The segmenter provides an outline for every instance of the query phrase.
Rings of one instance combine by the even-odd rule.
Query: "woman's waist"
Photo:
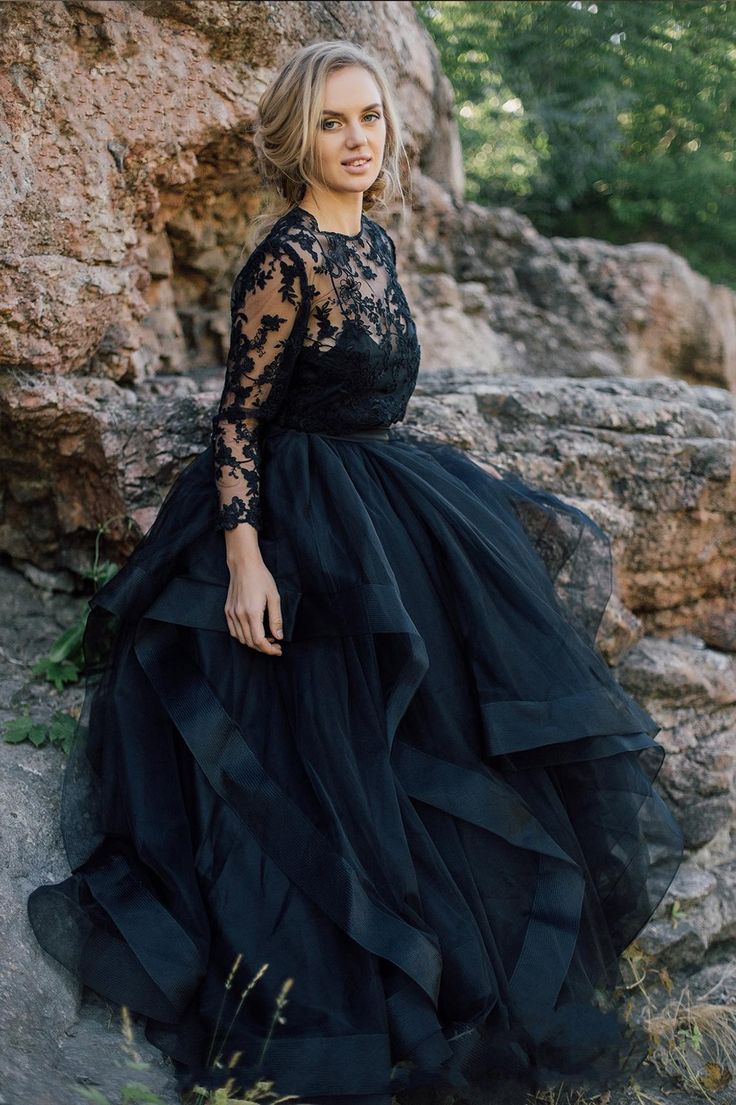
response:
[[[360,425],[339,429],[332,427],[321,427],[313,425],[292,425],[285,423],[273,423],[268,426],[268,433],[288,432],[309,433],[329,438],[344,439],[366,439],[389,440],[391,423],[385,422],[372,426]]]
[[[330,438],[372,438],[389,439],[389,424],[383,426],[360,428],[340,432],[334,431],[313,431]]]

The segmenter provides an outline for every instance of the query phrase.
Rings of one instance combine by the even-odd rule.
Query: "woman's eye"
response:
[[[327,129],[329,123],[339,123],[339,120],[334,119],[332,120],[324,120],[322,125],[323,129]],[[379,119],[382,117],[378,113],[372,112],[367,114],[366,119],[370,118]]]

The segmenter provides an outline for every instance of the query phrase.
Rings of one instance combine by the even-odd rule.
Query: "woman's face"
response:
[[[374,182],[381,168],[386,136],[386,127],[379,89],[370,73],[361,66],[351,65],[331,73],[326,80],[324,107],[316,142],[316,153],[326,187],[342,193],[362,193]],[[345,163],[360,157],[368,159],[362,168],[349,168]]]

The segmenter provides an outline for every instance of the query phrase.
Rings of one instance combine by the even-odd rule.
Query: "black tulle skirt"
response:
[[[224,536],[217,528],[211,448],[204,449],[177,478],[151,527],[121,571],[92,597],[85,635],[87,693],[63,783],[62,829],[72,875],[59,884],[38,886],[28,898],[29,919],[42,946],[94,991],[144,1017],[146,1037],[173,1060],[179,1090],[271,1080],[277,1091],[324,1105],[390,1105],[392,1094],[423,1087],[609,1087],[628,1079],[646,1057],[647,1037],[622,1009],[622,952],[650,919],[682,860],[681,828],[653,784],[664,755],[656,721],[620,687],[593,642],[611,589],[610,541],[589,516],[503,467],[496,478],[451,445],[403,440],[398,432],[340,437],[270,426],[262,441],[262,554],[279,587],[284,623],[283,656],[260,654],[229,635],[224,610],[228,581]]]

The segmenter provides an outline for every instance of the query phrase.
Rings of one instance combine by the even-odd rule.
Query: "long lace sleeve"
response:
[[[217,529],[231,529],[243,522],[261,530],[259,446],[259,426],[274,415],[285,393],[294,363],[301,348],[309,313],[309,286],[305,262],[290,243],[271,240],[258,246],[235,279],[231,295],[231,330],[224,385],[218,409],[212,421],[214,472],[218,501]]]

